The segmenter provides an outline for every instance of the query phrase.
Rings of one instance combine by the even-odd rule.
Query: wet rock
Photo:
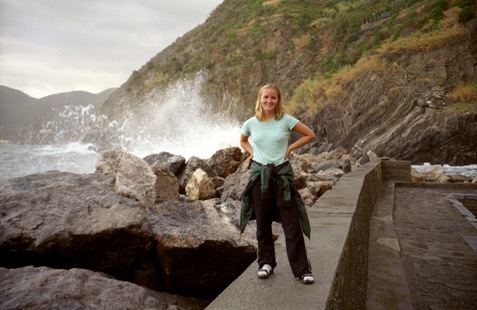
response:
[[[198,201],[190,203],[177,201],[165,201],[148,210],[148,217],[155,235],[157,246],[157,255],[160,260],[168,290],[175,293],[188,296],[214,297],[233,281],[238,276],[256,259],[256,244],[254,231],[247,229],[240,239],[237,218],[240,206],[240,202],[221,203],[219,198],[205,201]]]
[[[455,183],[470,183],[472,182],[472,178],[462,175],[454,174],[450,174],[452,175],[448,175],[448,182]]]
[[[134,199],[140,202],[147,207],[151,207],[154,203],[156,198],[155,189],[156,176],[154,174],[152,170],[144,160],[129,153],[124,152],[118,149],[113,149],[99,153],[96,168],[96,173],[110,174],[115,176],[115,191],[120,195]]]
[[[147,309],[204,309],[206,302],[197,299],[184,297],[158,292],[130,283],[117,280],[100,273],[82,269],[74,268],[67,270],[28,266],[23,268],[13,269],[0,268],[0,308],[5,310],[14,309]]]
[[[144,156],[144,160],[151,166],[158,162],[166,166],[175,176],[179,176],[179,174],[184,167],[186,161],[184,157],[179,155],[175,155],[168,152],[161,152],[157,154],[152,154],[145,157]]]
[[[235,172],[240,165],[241,164],[243,155],[241,149],[238,147],[233,147],[229,148],[216,151],[212,156],[207,162],[210,167],[216,172],[218,176],[225,178],[229,175]]]
[[[156,161],[151,167],[153,172],[156,177],[155,188],[156,197],[156,201],[160,201],[166,199],[179,200],[179,182],[177,178],[169,169],[169,168],[160,162]]]
[[[425,165],[419,167],[419,171],[415,169],[418,167],[411,167],[411,178],[412,182],[435,182],[444,183],[448,181],[449,177],[445,174],[445,170],[442,165]]]

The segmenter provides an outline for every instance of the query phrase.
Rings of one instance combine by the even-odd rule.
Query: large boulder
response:
[[[160,163],[166,166],[175,176],[179,176],[180,172],[184,168],[186,160],[183,156],[177,155],[172,154],[168,152],[161,152],[157,154],[152,154],[145,157],[144,156],[144,160],[152,167],[155,163]]]
[[[241,235],[238,228],[238,216],[240,205],[238,201],[226,203],[221,203],[219,199],[192,202],[172,201],[165,201],[148,210],[148,217],[155,235],[157,247],[157,255],[160,261],[168,291],[187,296],[215,297],[244,271],[256,258],[256,243],[254,230],[249,228]]]
[[[151,207],[154,203],[156,198],[155,189],[156,177],[148,164],[144,160],[129,153],[124,152],[118,149],[104,151],[99,153],[96,168],[96,173],[111,174],[115,176],[115,190],[118,194],[137,200],[147,207]]]
[[[144,261],[148,261],[152,250],[154,237],[147,221],[145,209],[135,200],[116,194],[114,190],[115,176],[99,174],[82,175],[60,172],[48,172],[0,182],[0,206],[2,213],[0,220],[0,265],[11,268],[29,265],[41,265],[56,268],[82,268],[105,272],[121,279],[133,280],[135,269],[140,269]]]
[[[210,199],[215,197],[215,186],[213,182],[203,170],[199,168],[193,174],[189,180],[186,186],[185,191],[188,198],[193,201],[198,200],[205,200]]]
[[[194,172],[199,168],[206,172],[209,177],[212,178],[217,176],[217,173],[208,165],[206,161],[192,155],[186,163],[185,167],[180,174],[179,179],[180,193],[185,194],[185,188],[191,177]]]
[[[87,270],[74,268],[67,270],[28,266],[23,268],[13,269],[0,268],[0,309],[6,310],[15,309],[165,309],[174,309],[195,310],[204,309],[206,302],[192,298],[188,298],[155,291],[130,283],[116,280],[99,273]]]
[[[156,201],[159,201],[167,199],[178,200],[180,195],[179,192],[179,182],[176,176],[162,163],[157,161],[151,167],[152,170],[156,177],[155,187]]]
[[[210,167],[216,172],[218,176],[225,178],[229,175],[235,172],[240,165],[241,164],[243,155],[241,149],[238,147],[230,147],[230,148],[218,150],[212,156],[207,162]]]
[[[235,200],[240,200],[244,189],[245,189],[247,182],[248,184],[249,175],[246,162],[243,162],[237,171],[226,178],[222,187],[222,193],[221,197],[222,201]]]
[[[441,165],[424,165],[420,166],[411,166],[411,180],[414,182],[431,182],[446,183],[450,178],[446,175],[444,167]]]

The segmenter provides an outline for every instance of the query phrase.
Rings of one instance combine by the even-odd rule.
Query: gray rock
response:
[[[229,148],[216,151],[212,156],[207,162],[210,167],[215,170],[218,176],[225,178],[229,175],[235,172],[240,165],[241,164],[243,155],[241,149],[238,147],[233,147]]]
[[[67,270],[28,266],[23,268],[13,269],[0,268],[0,308],[4,310],[17,309],[147,309],[188,309],[204,309],[206,302],[192,298],[188,298],[150,290],[131,283],[116,280],[99,273],[87,270],[74,268]]]
[[[363,154],[359,159],[358,161],[360,165],[363,165],[369,162],[370,160],[368,155],[367,154]]]
[[[340,168],[340,163],[335,160],[327,160],[327,161],[320,163],[312,163],[309,170],[308,171],[312,172],[317,173],[321,171],[324,171],[330,168]]]
[[[200,169],[204,170],[207,175],[212,178],[217,176],[217,173],[206,163],[208,162],[193,155],[187,162],[179,177],[179,189],[181,194],[185,194],[185,188],[190,178],[195,171],[200,168]]]
[[[57,268],[69,268],[76,267],[105,272],[120,278],[132,279],[132,271],[142,264],[141,260],[147,260],[153,247],[153,235],[147,221],[145,211],[139,202],[116,194],[114,190],[115,177],[111,175],[96,174],[82,175],[58,172],[51,172],[23,177],[0,182],[0,206],[2,213],[0,220],[0,265],[6,267],[17,267],[29,265],[42,265]]]
[[[221,197],[223,191],[223,187],[225,180],[226,179],[218,176],[216,177],[214,177],[210,178],[214,185],[214,187],[216,191],[216,196],[217,198]]]
[[[111,174],[115,176],[115,191],[120,195],[134,199],[140,202],[147,207],[151,207],[154,203],[156,198],[155,189],[156,177],[147,163],[143,160],[133,155],[122,151],[118,149],[114,149],[99,153],[96,168],[96,173]]]
[[[239,212],[240,203],[232,203],[224,204],[218,199],[203,201],[198,201],[190,203],[177,201],[165,201],[147,210],[157,244],[157,255],[160,260],[168,290],[183,295],[213,297],[217,295],[248,267],[256,258],[256,244],[254,231],[248,229],[240,236],[236,218]]]
[[[155,187],[156,201],[160,201],[166,199],[179,200],[179,182],[177,178],[165,165],[160,162],[156,161],[151,167],[156,177]]]
[[[230,175],[226,178],[222,187],[222,193],[221,197],[222,201],[235,200],[240,200],[242,194],[245,187],[248,182],[249,175],[248,170],[245,163],[243,163],[236,172]]]
[[[144,160],[151,166],[158,162],[166,166],[175,176],[179,176],[179,174],[184,167],[186,161],[184,157],[179,155],[174,155],[170,153],[166,152],[161,152],[157,154],[152,154],[145,157],[144,156]]]
[[[351,172],[352,170],[351,162],[350,159],[345,159],[343,163],[340,168],[341,168],[341,170],[345,173]]]

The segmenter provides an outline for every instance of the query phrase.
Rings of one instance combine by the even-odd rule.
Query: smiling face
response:
[[[272,117],[279,119],[283,116],[285,112],[282,100],[280,89],[276,85],[272,84],[265,84],[260,90],[257,97],[255,108],[255,114],[259,121],[269,120]]]
[[[262,109],[264,113],[269,115],[275,113],[275,110],[279,100],[279,97],[277,91],[271,88],[266,88],[268,89],[264,89],[260,97],[260,101]]]

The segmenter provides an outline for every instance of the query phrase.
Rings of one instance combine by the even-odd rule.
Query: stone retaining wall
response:
[[[366,309],[366,296],[368,253],[369,231],[370,219],[373,208],[377,198],[380,192],[383,179],[383,168],[381,162],[370,164],[369,170],[358,181],[354,178],[350,179],[356,186],[360,186],[360,190],[355,194],[357,194],[354,212],[345,244],[335,246],[342,246],[343,250],[335,274],[326,306],[327,309]],[[332,191],[325,193],[318,201],[318,206],[328,204],[341,194],[341,181],[347,181],[342,179]]]

